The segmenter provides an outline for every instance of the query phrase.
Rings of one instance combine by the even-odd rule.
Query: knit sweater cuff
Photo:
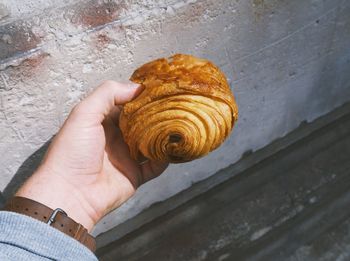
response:
[[[29,257],[31,255],[49,259],[60,260],[97,260],[96,256],[86,247],[76,240],[68,236],[56,229],[42,222],[27,216],[11,212],[4,211],[0,211],[0,250],[10,256],[14,257],[13,254],[17,251],[19,257],[24,255]]]

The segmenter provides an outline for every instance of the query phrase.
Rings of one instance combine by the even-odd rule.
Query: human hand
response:
[[[123,140],[118,125],[120,106],[136,97],[142,90],[139,85],[131,84],[124,84],[111,81],[106,81],[75,107],[50,145],[41,165],[19,190],[15,195],[29,198],[51,207],[52,209],[61,208],[73,219],[81,224],[90,231],[97,222],[105,215],[122,204],[134,194],[136,189],[143,183],[161,174],[166,168],[168,163],[149,161],[141,165],[130,157],[128,146]]]

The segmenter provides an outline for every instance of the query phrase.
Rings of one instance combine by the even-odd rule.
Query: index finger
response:
[[[132,83],[122,83],[111,81],[105,81],[97,88],[87,97],[78,104],[73,110],[73,114],[76,114],[77,118],[80,115],[88,115],[86,114],[94,115],[96,119],[101,124],[103,120],[113,108],[117,105],[121,105],[126,103],[130,101],[138,95],[142,91],[142,87],[140,85]]]

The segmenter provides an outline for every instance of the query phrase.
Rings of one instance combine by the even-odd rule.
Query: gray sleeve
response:
[[[0,260],[26,260],[30,261],[35,260],[97,260],[96,256],[87,248],[82,244],[54,228],[44,223],[27,216],[11,212],[4,211],[0,211]]]

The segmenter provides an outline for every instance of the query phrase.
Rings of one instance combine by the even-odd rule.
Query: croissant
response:
[[[238,108],[225,76],[217,67],[208,60],[200,59],[190,55],[177,54],[167,59],[165,58],[158,59],[143,65],[132,74],[130,80],[143,86],[144,90],[138,97],[124,106],[120,116],[120,128],[125,141],[128,145],[132,157],[139,161],[144,157],[153,160],[177,163],[190,161],[203,156],[215,149],[228,137],[238,117]]]

